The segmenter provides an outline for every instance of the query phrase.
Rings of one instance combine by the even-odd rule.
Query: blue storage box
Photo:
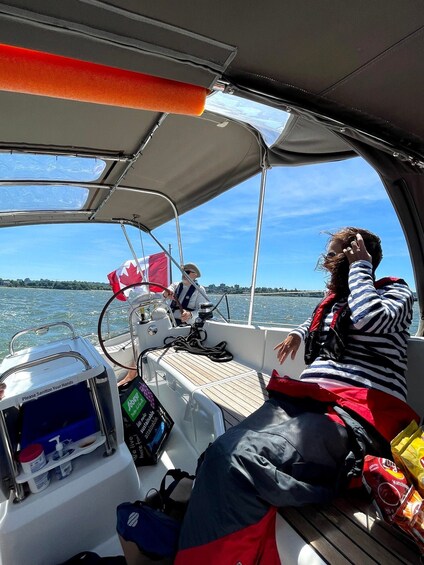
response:
[[[21,449],[33,443],[41,443],[46,454],[53,452],[55,448],[55,442],[48,441],[59,434],[61,442],[68,440],[75,442],[98,431],[97,419],[89,391],[85,382],[82,382],[23,404],[21,408],[21,432],[20,443]]]

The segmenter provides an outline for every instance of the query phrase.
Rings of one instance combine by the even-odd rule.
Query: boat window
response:
[[[13,186],[0,186],[0,212],[11,212],[41,210],[78,210],[83,207],[87,199],[89,193],[89,189],[82,187],[75,186],[47,185],[15,185]]]
[[[0,153],[0,180],[30,180],[90,182],[98,180],[102,174],[106,165],[105,161],[97,158],[72,156],[19,153],[11,152],[13,153]]]
[[[266,144],[270,147],[277,141],[281,134],[289,117],[289,114],[281,110],[235,96],[219,92],[207,97],[206,104],[206,109],[218,114],[249,124],[257,129],[261,134]]]

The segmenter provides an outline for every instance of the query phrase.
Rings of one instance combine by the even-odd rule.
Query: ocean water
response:
[[[95,342],[97,338],[97,328],[100,312],[112,294],[108,291],[82,291],[15,288],[0,287],[0,362],[9,351],[10,339],[17,333],[25,329],[37,327],[47,323],[66,322],[71,324],[78,335],[87,336]],[[305,297],[256,296],[252,322],[265,325],[295,326],[307,319],[315,305],[319,302],[319,298]],[[51,335],[70,335],[69,329],[63,327],[51,329],[48,334],[38,335],[33,332],[17,337],[13,346],[15,351],[30,345],[41,344],[51,340]],[[245,295],[228,295],[230,320],[236,322],[247,322],[249,307],[249,297]],[[127,328],[126,304],[115,301],[117,309],[112,312],[110,329],[116,333]],[[414,303],[414,317],[411,329],[411,335],[417,331],[419,316],[417,303]],[[228,316],[225,298],[218,307],[223,315]],[[216,304],[221,297],[217,295],[210,295],[211,302]]]

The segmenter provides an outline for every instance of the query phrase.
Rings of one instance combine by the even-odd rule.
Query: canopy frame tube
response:
[[[259,199],[258,208],[256,234],[255,241],[255,245],[252,268],[252,273],[249,308],[248,321],[248,325],[252,324],[254,304],[256,281],[260,246],[260,242],[262,230],[263,213],[266,188],[267,171],[269,167],[268,163],[266,161],[266,154],[265,154],[262,161],[261,167],[262,167]]]

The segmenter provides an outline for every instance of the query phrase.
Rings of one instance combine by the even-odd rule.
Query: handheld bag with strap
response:
[[[132,455],[134,463],[139,466],[156,464],[164,449],[167,440],[174,424],[173,420],[154,393],[138,375],[135,379],[119,387],[119,392],[124,428],[125,441]]]
[[[170,469],[163,478],[159,490],[153,490],[153,494],[148,494],[144,501],[137,501],[133,503],[127,502],[120,504],[117,508],[117,530],[128,565],[136,565],[140,553],[154,560],[166,557],[172,558],[177,553],[179,533],[182,521],[188,502],[195,477],[180,469]],[[168,478],[174,479],[168,486],[166,485]]]

